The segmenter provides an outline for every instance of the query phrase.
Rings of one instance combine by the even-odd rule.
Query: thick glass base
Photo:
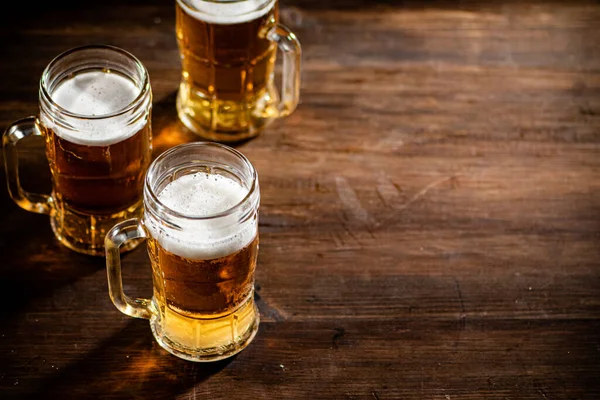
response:
[[[196,318],[182,315],[165,306],[150,321],[151,329],[158,344],[173,355],[186,360],[198,362],[209,362],[221,360],[232,356],[243,350],[253,339],[257,333],[260,319],[258,310],[254,302],[253,292],[245,302],[232,313],[212,318]]]
[[[52,229],[55,235],[60,242],[67,247],[79,253],[96,256],[105,256],[104,241],[107,232],[111,229],[118,223],[131,218],[140,218],[144,209],[141,201],[122,211],[112,214],[102,215],[82,213],[65,207],[60,208],[50,216]],[[144,239],[128,240],[120,249],[121,252],[126,252],[131,250],[138,246]]]
[[[275,88],[269,88],[242,102],[222,100],[209,97],[202,92],[196,90],[184,80],[180,85],[176,104],[179,118],[186,127],[201,137],[210,140],[220,142],[237,142],[257,136],[263,128],[267,126],[278,114],[277,106],[278,102],[278,96]]]

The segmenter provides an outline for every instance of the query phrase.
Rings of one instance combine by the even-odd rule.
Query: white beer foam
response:
[[[196,19],[210,23],[219,24],[238,24],[254,20],[263,16],[274,7],[276,0],[247,0],[235,2],[220,1],[190,0],[177,0],[179,4],[186,13]]]
[[[182,257],[194,260],[205,260],[219,258],[233,253],[243,248],[251,242],[257,234],[257,223],[255,218],[239,223],[237,214],[230,216],[200,220],[187,219],[176,222],[182,229],[175,229],[161,224],[149,217],[146,218],[146,225],[153,236],[165,250]],[[241,202],[248,193],[248,189],[237,182],[221,175],[202,173],[195,173],[180,177],[167,185],[158,195],[159,200],[170,209],[186,215],[199,217],[213,215],[227,210]]]
[[[141,91],[132,80],[115,73],[110,73],[98,70],[80,73],[60,83],[51,94],[52,100],[60,106],[70,112],[81,116],[96,117],[108,115],[123,109],[133,102]],[[69,123],[74,129],[68,129],[54,124],[47,116],[43,116],[43,122],[59,136],[64,139],[74,143],[90,146],[105,146],[122,141],[132,136],[142,127],[139,123],[134,126],[127,126],[128,115],[100,119],[79,119],[69,118]]]

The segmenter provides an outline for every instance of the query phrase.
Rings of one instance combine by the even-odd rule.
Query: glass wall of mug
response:
[[[151,112],[152,96],[148,74],[142,63],[131,54],[119,48],[99,45],[75,48],[60,55],[50,62],[41,76],[39,95],[40,115],[18,121],[10,126],[3,135],[3,145],[9,193],[14,201],[25,210],[49,215],[54,234],[65,246],[79,252],[92,255],[104,255],[104,236],[115,224],[126,219],[141,215],[143,178],[151,160]],[[19,179],[17,142],[26,136],[42,136],[45,140],[46,155],[50,168],[52,183],[51,195],[29,193],[22,188]],[[132,249],[138,243],[132,242],[122,250]]]
[[[255,273],[258,251],[258,213],[260,197],[258,177],[252,165],[242,154],[231,148],[216,143],[196,142],[173,147],[157,158],[149,168],[144,187],[144,214],[142,218],[122,222],[110,231],[106,239],[106,250],[109,291],[112,301],[119,310],[130,316],[149,319],[154,337],[163,348],[176,356],[193,361],[213,361],[232,356],[246,347],[255,336],[259,323],[259,314],[253,298]],[[146,238],[153,274],[153,297],[149,299],[132,299],[123,294],[119,248],[138,238]]]
[[[296,37],[288,28],[279,23],[278,0],[176,0],[176,30],[182,65],[182,77],[177,99],[177,108],[180,119],[188,128],[205,138],[223,142],[239,141],[257,135],[261,129],[276,118],[290,115],[295,109],[299,100],[301,47]],[[274,72],[277,48],[283,54],[281,91],[277,90],[274,81]]]

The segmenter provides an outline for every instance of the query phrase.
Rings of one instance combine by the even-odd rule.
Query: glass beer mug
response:
[[[144,185],[144,213],[141,219],[132,219],[116,225],[106,236],[106,257],[109,293],[114,305],[126,315],[150,320],[151,329],[157,342],[170,353],[190,361],[213,361],[232,356],[247,346],[256,334],[259,323],[259,314],[254,301],[254,276],[258,252],[258,211],[260,198],[257,172],[252,165],[242,154],[231,148],[216,143],[197,142],[176,146],[159,156],[149,168]],[[120,247],[140,238],[146,238],[153,276],[153,299],[132,299],[124,294],[121,274]]]
[[[176,0],[176,32],[182,64],[182,76],[177,99],[177,107],[179,118],[189,129],[207,139],[223,142],[233,142],[256,136],[261,129],[274,119],[292,114],[299,100],[301,47],[297,38],[289,29],[279,23],[278,0]],[[274,69],[278,47],[283,55],[282,87],[280,96],[274,84]]]
[[[151,117],[152,94],[148,74],[144,66],[132,54],[113,46],[87,46],[70,50],[53,59],[43,73],[40,83],[39,98],[40,109],[39,116],[23,119],[12,124],[3,135],[3,146],[9,194],[20,207],[28,211],[49,215],[54,234],[65,246],[79,252],[92,255],[104,255],[104,236],[118,222],[141,215],[143,178],[150,163],[152,150]],[[43,136],[52,179],[52,195],[30,193],[21,188],[19,176],[17,142],[27,136]],[[130,250],[137,244],[131,241],[123,250]]]

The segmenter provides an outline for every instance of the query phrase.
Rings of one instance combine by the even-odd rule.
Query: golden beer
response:
[[[253,332],[252,326],[256,324],[253,303],[249,297],[253,294],[254,275],[258,251],[258,236],[243,248],[229,255],[215,259],[201,260],[188,259],[169,252],[162,248],[158,240],[151,237],[148,240],[148,249],[153,269],[154,291],[154,298],[163,320],[160,334],[164,339],[179,346],[192,349],[201,348],[208,352],[216,351],[221,347],[226,347],[238,338]]]
[[[143,184],[143,176],[151,160],[151,131],[149,123],[145,123],[136,133],[120,142],[107,145],[95,146],[80,145],[61,138],[53,129],[41,127],[44,131],[47,155],[54,184],[55,202],[62,204],[59,208],[67,208],[79,213],[104,216],[118,213],[140,203]]]
[[[242,0],[226,2],[199,0],[176,0],[176,30],[182,65],[182,77],[177,102],[179,117],[187,127],[204,137],[222,141],[235,141],[253,136],[270,121],[277,117],[291,113],[297,104],[297,88],[292,88],[292,93],[284,93],[285,103],[283,107],[273,81],[275,60],[279,37],[277,33],[279,28],[278,2],[274,0]],[[295,59],[284,72],[286,80],[299,85],[299,67],[300,47],[292,33],[294,48],[287,46],[287,51],[293,52]]]
[[[129,220],[118,225],[108,233],[106,241],[109,291],[115,306],[127,315],[149,319],[154,337],[161,346],[174,355],[193,361],[213,361],[232,356],[247,346],[258,331],[259,315],[254,300],[254,279],[259,246],[258,229],[258,211],[260,196],[256,171],[245,157],[233,149],[215,143],[197,142],[174,147],[157,158],[148,170],[144,188],[144,214],[142,218]],[[152,265],[154,290],[152,299],[139,299],[132,301],[123,294],[121,281],[119,247],[136,238],[147,238],[148,253]]]
[[[11,194],[17,203],[27,210],[50,214],[52,228],[59,241],[73,250],[92,255],[104,255],[104,236],[115,224],[126,219],[141,215],[142,203],[143,177],[151,161],[151,94],[146,70],[133,56],[119,49],[107,46],[89,46],[67,52],[53,60],[47,68],[40,83],[40,114],[29,132],[45,137],[46,153],[52,177],[52,196],[25,194],[19,188],[11,189]],[[13,157],[11,145],[13,136],[5,135],[5,150],[10,161]],[[13,171],[10,167],[7,171],[10,187]],[[122,250],[133,248],[136,243],[132,242]],[[32,195],[45,201],[33,202]]]

